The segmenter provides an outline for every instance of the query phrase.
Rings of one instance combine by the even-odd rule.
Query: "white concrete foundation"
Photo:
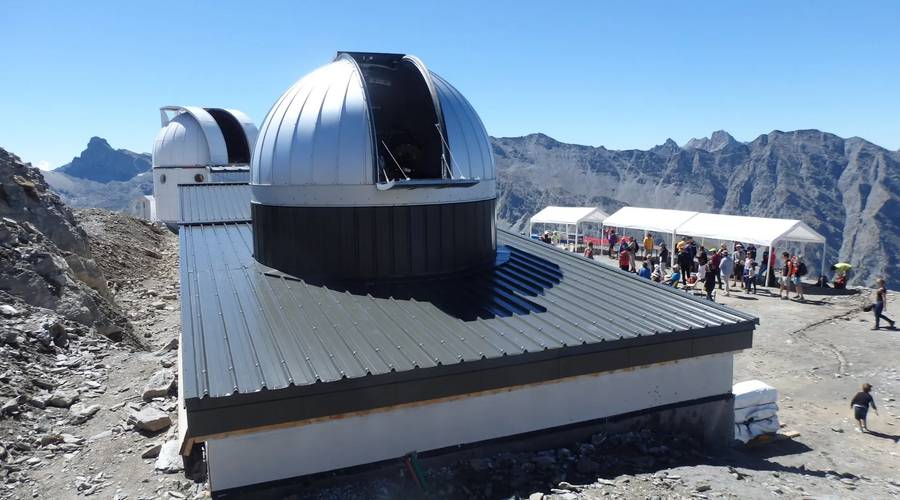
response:
[[[611,372],[427,403],[409,405],[358,415],[328,419],[297,426],[207,441],[207,454],[211,488],[216,491],[321,472],[396,458],[413,451],[427,451],[624,414],[666,405],[730,393],[732,385],[733,353],[725,353]]]

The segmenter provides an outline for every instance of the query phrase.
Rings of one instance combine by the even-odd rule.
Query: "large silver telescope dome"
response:
[[[301,78],[280,97],[262,123],[251,166],[254,202],[274,206],[364,206],[451,203],[496,198],[495,169],[488,135],[477,113],[459,91],[413,56],[397,54],[354,53],[340,52],[333,61]]]

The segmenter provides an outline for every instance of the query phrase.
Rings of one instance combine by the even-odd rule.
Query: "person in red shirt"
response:
[[[594,257],[594,246],[593,242],[588,242],[588,245],[584,252],[584,257],[591,259],[595,258]]]
[[[783,264],[781,280],[779,293],[779,297],[785,300],[789,299],[790,291],[793,284],[794,266],[789,253],[784,251],[782,254]]]
[[[619,267],[624,271],[630,271],[631,265],[631,252],[626,248],[624,248],[619,251],[618,259],[619,257]]]

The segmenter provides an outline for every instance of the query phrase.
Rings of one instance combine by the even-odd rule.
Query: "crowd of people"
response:
[[[682,236],[673,249],[669,249],[664,241],[657,244],[652,233],[647,232],[639,244],[638,239],[618,235],[614,228],[608,228],[605,237],[608,244],[607,252],[610,259],[617,259],[620,269],[634,273],[651,280],[676,287],[692,289],[702,286],[708,299],[713,300],[715,289],[723,290],[726,296],[732,294],[732,289],[755,295],[758,285],[764,282],[775,265],[775,257],[769,259],[768,250],[763,250],[761,257],[755,245],[735,242],[730,246],[724,242],[718,247],[707,248],[698,244],[689,236]],[[808,271],[802,256],[783,252],[782,257],[783,265],[779,296],[784,299],[804,300],[802,277],[807,275]],[[586,257],[595,258],[594,244],[589,244],[584,253]],[[672,262],[671,273],[668,266]]]
[[[747,294],[756,294],[759,284],[778,286],[780,299],[805,301],[803,278],[809,274],[803,255],[781,252],[781,275],[777,283],[773,272],[776,268],[776,257],[764,249],[760,255],[756,245],[734,242],[730,248],[725,242],[716,248],[707,248],[703,245],[698,245],[691,236],[682,236],[673,249],[669,249],[665,242],[657,242],[651,232],[647,232],[640,242],[635,238],[619,235],[614,228],[607,228],[604,235],[608,246],[606,250],[609,258],[617,261],[620,269],[656,282],[683,289],[703,289],[708,300],[714,300],[714,293],[717,288],[729,296],[733,290],[741,290]],[[875,312],[875,330],[881,328],[881,320],[886,321],[894,329],[896,323],[884,314],[887,294],[883,278],[876,281],[876,301],[865,309]],[[830,267],[835,274],[833,287],[837,289],[845,288],[852,265],[840,262]],[[538,238],[543,242],[556,245],[561,243],[559,233],[546,231]],[[601,255],[592,242],[588,242],[583,253],[585,257],[593,259]],[[828,287],[827,278],[821,275],[815,286]]]

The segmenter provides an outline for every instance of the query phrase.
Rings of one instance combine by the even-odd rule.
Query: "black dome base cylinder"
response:
[[[289,207],[252,204],[254,257],[262,264],[312,282],[400,279],[448,274],[493,265],[496,253],[496,231],[494,221],[495,199],[473,202],[433,205],[356,207]]]

